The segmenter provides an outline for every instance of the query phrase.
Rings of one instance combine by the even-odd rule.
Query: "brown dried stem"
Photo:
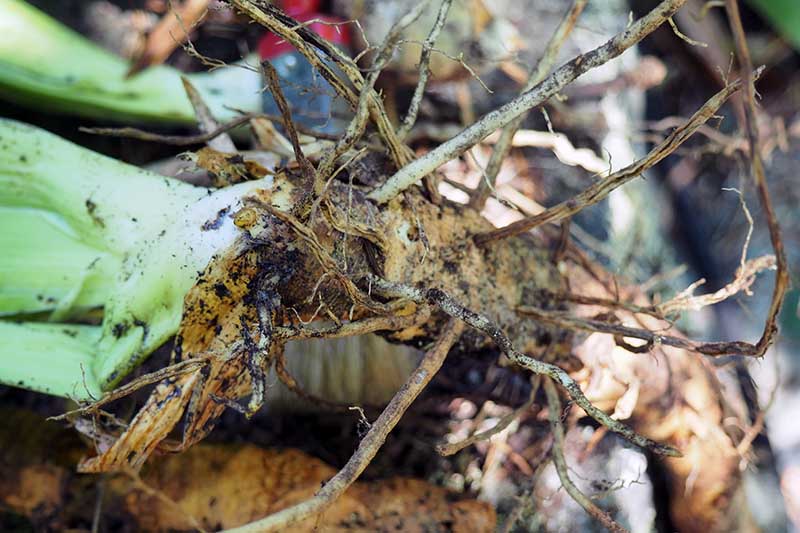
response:
[[[710,356],[739,355],[756,355],[754,345],[742,341],[711,343],[700,343],[679,337],[656,333],[650,330],[631,327],[599,320],[586,319],[565,314],[561,312],[548,311],[531,306],[521,306],[516,309],[521,314],[526,315],[543,324],[547,324],[561,328],[593,332],[605,333],[613,335],[618,344],[630,351],[637,353],[645,353],[659,344],[683,349]],[[624,341],[625,337],[645,340],[647,344],[640,347],[632,346]]]
[[[617,188],[639,176],[672,153],[695,132],[697,128],[713,117],[728,98],[742,87],[742,81],[738,80],[728,85],[710,99],[681,127],[676,129],[643,158],[597,182],[572,198],[548,209],[537,215],[523,219],[493,231],[475,235],[474,239],[477,244],[482,245],[522,233],[547,223],[556,222],[570,216],[600,201]]]
[[[246,525],[228,530],[230,532],[241,533],[283,531],[302,520],[319,514],[332,504],[360,475],[372,460],[404,413],[441,367],[450,349],[460,336],[464,328],[462,323],[452,319],[444,329],[438,341],[424,356],[419,365],[372,426],[344,467],[311,498],[293,506]]]
[[[430,313],[428,307],[424,307],[415,313],[405,316],[392,315],[372,317],[352,322],[336,324],[323,328],[293,327],[280,326],[275,328],[275,337],[283,340],[318,339],[324,338],[328,339],[341,338],[361,335],[378,331],[397,331],[421,324],[428,320]]]
[[[258,113],[246,113],[223,124],[211,131],[195,135],[165,135],[154,133],[131,127],[111,128],[98,128],[80,127],[78,131],[98,135],[128,138],[177,146],[186,146],[204,143],[229,131],[245,124],[254,119],[263,118],[284,124],[283,118],[277,115]],[[337,140],[338,136],[321,132],[295,123],[295,129],[300,133],[324,140]]]
[[[742,341],[703,343],[693,341],[679,337],[659,334],[648,330],[624,326],[599,320],[585,319],[566,315],[562,312],[547,311],[530,306],[519,306],[516,311],[532,317],[540,322],[563,328],[594,332],[608,333],[614,336],[617,344],[637,353],[646,353],[657,344],[663,344],[711,356],[738,355],[759,356],[759,346]],[[737,269],[736,277],[728,284],[714,293],[694,297],[688,290],[672,299],[659,305],[643,307],[607,299],[573,295],[563,295],[561,299],[585,305],[600,305],[608,307],[625,309],[630,312],[648,314],[665,321],[667,315],[688,309],[696,310],[709,305],[713,305],[741,292],[747,292],[758,274],[766,270],[775,268],[775,256],[767,255],[747,261]],[[645,346],[634,347],[624,341],[624,337],[636,338],[647,341]]]
[[[635,313],[646,314],[665,321],[664,317],[655,306],[642,306],[615,299],[589,296],[579,294],[550,292],[546,293],[555,300],[569,302],[581,305],[587,305],[621,309]]]
[[[771,344],[778,329],[777,320],[789,283],[788,267],[779,224],[773,207],[766,180],[760,149],[759,135],[756,120],[756,109],[754,81],[758,78],[752,74],[752,63],[739,11],[737,0],[726,0],[726,8],[735,44],[737,57],[745,79],[744,96],[745,127],[750,147],[750,157],[751,169],[762,207],[764,211],[777,264],[777,269],[773,293],[762,336],[757,343],[757,356],[763,356]]]
[[[261,68],[263,73],[271,94],[282,116],[282,123],[289,137],[296,160],[305,178],[310,185],[315,183],[316,172],[313,166],[306,157],[300,145],[298,134],[293,120],[291,116],[291,110],[282,90],[277,72],[272,64],[268,61],[262,61]]]
[[[469,206],[481,211],[494,186],[495,182],[503,162],[510,152],[513,139],[518,129],[528,114],[523,112],[504,127],[487,164],[484,177],[479,184],[474,195],[470,200]],[[573,4],[562,20],[547,44],[545,49],[535,68],[531,71],[529,79],[521,92],[525,93],[542,81],[551,70],[557,58],[558,52],[575,25],[588,0],[574,0]]]
[[[557,473],[562,485],[569,495],[591,516],[600,522],[607,529],[616,533],[627,533],[626,529],[619,524],[605,511],[601,509],[573,483],[568,474],[568,469],[563,452],[564,448],[565,434],[561,419],[561,403],[555,386],[550,379],[544,378],[544,387],[548,402],[548,415],[554,439],[552,447],[551,454]]]
[[[102,406],[129,395],[143,387],[185,374],[194,372],[208,363],[208,359],[201,357],[195,357],[168,366],[158,370],[138,377],[126,384],[118,387],[104,395],[96,401],[89,405],[47,418],[53,421],[65,420],[77,415],[83,415],[97,412]]]
[[[220,128],[216,119],[213,115],[200,94],[191,83],[187,77],[182,77],[182,82],[188,98],[194,110],[198,124],[200,130],[204,132],[215,131]],[[236,153],[236,148],[231,138],[223,132],[218,135],[208,140],[208,146],[220,152],[232,153]]]

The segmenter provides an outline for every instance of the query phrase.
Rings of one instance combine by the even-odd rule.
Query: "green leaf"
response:
[[[129,65],[125,60],[100,47],[22,0],[0,0],[0,97],[28,107],[95,118],[128,122],[196,123],[194,111],[185,93],[179,70],[166,66],[154,66],[132,77],[126,77]],[[187,75],[218,120],[225,121],[237,115],[228,106],[249,111],[261,111],[260,75],[237,65],[212,71]]]
[[[99,398],[103,394],[93,371],[93,347],[99,339],[101,327],[76,325],[37,323],[16,323],[0,321],[0,367],[0,377],[4,383],[50,394],[77,399]]]
[[[748,3],[768,21],[796,50],[800,51],[800,0],[748,0]]]

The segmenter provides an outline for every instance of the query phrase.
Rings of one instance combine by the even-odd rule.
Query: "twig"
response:
[[[516,132],[526,117],[527,113],[523,112],[504,127],[495,146],[486,168],[486,174],[478,186],[476,193],[470,200],[470,206],[479,211],[482,210],[488,197],[495,184],[497,176],[503,162],[511,150],[512,142]],[[557,58],[558,53],[567,37],[571,32],[578,18],[586,5],[587,0],[574,0],[573,4],[560,23],[547,44],[543,54],[530,76],[521,93],[525,93],[542,81],[551,70]]]
[[[778,329],[777,320],[789,283],[788,267],[780,227],[771,200],[767,184],[761,156],[756,118],[756,110],[754,82],[757,77],[752,74],[752,64],[736,0],[726,0],[726,8],[736,47],[736,54],[745,79],[744,98],[745,126],[750,146],[750,156],[751,168],[761,204],[764,211],[777,264],[777,269],[773,293],[762,336],[757,344],[758,350],[757,355],[762,357],[771,344]]]
[[[445,22],[453,0],[441,0],[439,11],[435,22],[423,44],[419,62],[418,79],[408,110],[397,132],[398,137],[403,140],[406,137],[416,121],[420,105],[430,73],[429,63],[432,49]]]
[[[478,83],[487,93],[492,94],[493,92],[473,68],[464,59],[464,54],[462,51],[457,55],[450,54],[441,49],[434,47],[432,47],[430,52],[438,54],[452,61],[457,63],[474,79],[475,79]],[[414,40],[416,39],[404,39],[400,41],[403,44],[408,43],[424,46],[424,41]]]
[[[107,393],[97,401],[83,407],[63,413],[63,414],[50,417],[46,420],[53,421],[65,420],[74,415],[81,415],[98,411],[99,408],[106,404],[129,395],[142,387],[159,382],[166,379],[188,373],[193,372],[209,362],[206,358],[198,357],[194,357],[171,365],[156,371],[141,376],[128,383],[113,390]]]
[[[186,146],[204,143],[228,131],[247,123],[252,119],[263,118],[284,124],[283,118],[275,115],[260,113],[247,113],[221,125],[212,131],[194,135],[183,136],[179,135],[162,135],[131,127],[113,128],[94,128],[80,127],[79,131],[91,134],[115,137],[131,138],[139,140],[155,142],[177,146]],[[306,128],[299,125],[294,126],[300,133],[326,140],[337,140],[339,136],[316,131],[310,128]]]
[[[325,328],[293,327],[280,326],[275,328],[275,337],[284,340],[295,340],[317,338],[333,339],[361,335],[378,331],[398,331],[426,322],[430,316],[427,306],[415,313],[407,316],[390,315],[367,318],[357,321],[330,326]]]
[[[696,46],[705,48],[708,47],[708,44],[704,42],[692,39],[680,31],[676,24],[671,17],[668,21],[671,28],[676,36],[687,43],[692,46]]]
[[[280,85],[280,81],[277,72],[272,64],[267,59],[261,63],[261,68],[272,96],[281,114],[284,128],[289,136],[294,154],[297,162],[309,187],[315,183],[316,172],[313,166],[304,154],[300,144],[296,128],[291,116],[290,108]]]
[[[706,102],[682,127],[676,129],[643,158],[597,182],[572,198],[556,205],[537,215],[520,220],[499,229],[475,235],[474,239],[477,244],[482,245],[527,231],[543,224],[558,221],[575,214],[583,209],[600,201],[617,188],[637,177],[672,153],[693,134],[696,129],[712,117],[731,95],[742,87],[741,81],[736,81],[723,89]]]
[[[665,0],[651,12],[601,46],[572,60],[555,71],[537,86],[494,111],[490,112],[477,122],[424,156],[402,167],[380,187],[370,193],[369,198],[381,204],[389,201],[446,162],[458,156],[497,129],[504,126],[521,114],[542,104],[588,70],[603,64],[618,56],[657,28],[684,4],[687,0]]]
[[[443,456],[448,456],[453,455],[465,448],[474,444],[488,439],[504,430],[513,422],[531,408],[534,402],[536,394],[539,390],[540,376],[536,376],[532,385],[531,392],[527,401],[523,405],[504,416],[492,427],[484,431],[476,433],[460,441],[453,443],[440,444],[436,447],[436,451]]]
[[[605,511],[601,509],[574,484],[568,474],[568,469],[563,452],[565,437],[564,430],[561,420],[561,403],[555,386],[550,379],[545,378],[544,387],[548,402],[548,415],[554,439],[551,454],[557,473],[562,485],[569,495],[591,516],[600,522],[605,528],[616,533],[627,533],[627,530],[618,523]]]
[[[229,533],[246,533],[285,530],[302,520],[319,514],[336,501],[360,475],[372,460],[404,413],[441,367],[450,349],[460,336],[464,328],[462,323],[452,319],[444,329],[438,341],[424,356],[419,365],[371,427],[345,466],[311,498],[293,506],[246,525],[228,530]]]
[[[590,305],[623,309],[635,313],[646,314],[662,320],[664,320],[663,314],[659,313],[655,306],[642,306],[614,299],[588,296],[584,295],[569,293],[557,293],[548,291],[547,294],[555,300],[567,301],[581,305]]]

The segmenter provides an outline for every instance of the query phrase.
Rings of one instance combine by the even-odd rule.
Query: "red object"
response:
[[[330,42],[341,47],[347,47],[350,43],[349,28],[343,19],[314,12],[306,12],[292,16],[301,22],[317,20],[305,26]],[[270,32],[262,36],[258,44],[258,52],[261,59],[271,59],[294,50],[293,46],[281,37]],[[288,4],[320,4],[314,0],[292,0],[284,3],[284,7]],[[287,14],[290,14],[287,8]]]
[[[286,14],[293,17],[300,17],[311,13],[318,12],[321,2],[320,0],[284,0],[281,3],[281,7]]]

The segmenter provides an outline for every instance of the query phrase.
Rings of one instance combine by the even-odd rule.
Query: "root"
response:
[[[552,457],[564,488],[585,510],[614,532],[625,530],[576,488],[569,478],[563,454],[564,432],[556,383],[596,423],[655,454],[669,466],[676,487],[685,488],[689,470],[707,467],[708,445],[640,412],[627,425],[601,408],[567,371],[573,358],[575,331],[609,334],[628,351],[658,353],[672,370],[665,346],[707,355],[737,354],[761,357],[775,336],[777,315],[788,283],[783,245],[764,179],[753,122],[753,81],[761,71],[751,72],[734,0],[728,2],[745,80],[727,85],[642,159],[602,179],[572,199],[502,228],[495,229],[479,213],[487,192],[480,187],[470,207],[439,200],[434,186],[425,191],[413,186],[499,128],[505,128],[494,151],[499,162],[507,154],[520,116],[547,101],[579,76],[623,53],[672,17],[686,0],[667,0],[599,48],[577,57],[545,77],[557,50],[585,2],[576,1],[523,94],[417,159],[403,142],[415,119],[427,78],[427,61],[451,4],[445,0],[421,54],[420,77],[411,106],[398,132],[390,122],[374,85],[406,27],[421,13],[422,4],[399,20],[377,51],[371,70],[362,73],[353,60],[272,5],[255,0],[229,0],[232,5],[296,47],[352,107],[355,115],[341,138],[314,164],[304,153],[272,69],[264,66],[301,172],[276,172],[272,190],[260,190],[244,200],[245,208],[233,216],[243,232],[235,247],[214,258],[187,297],[174,365],[123,387],[94,405],[70,414],[87,414],[145,384],[160,381],[152,397],[113,446],[83,464],[87,472],[140,467],[185,414],[183,448],[206,436],[225,407],[253,392],[246,413],[253,414],[265,399],[265,373],[272,363],[286,387],[310,398],[285,367],[280,348],[291,339],[343,337],[378,331],[392,341],[422,346],[434,343],[410,377],[371,427],[345,466],[310,499],[232,531],[278,531],[324,511],[360,476],[408,408],[439,370],[451,349],[469,353],[493,347],[544,384],[554,441]],[[753,171],[773,240],[776,256],[744,261],[733,282],[717,294],[695,297],[688,293],[661,306],[619,301],[616,289],[600,296],[564,293],[553,289],[562,286],[562,264],[576,265],[595,283],[610,285],[603,272],[582,256],[568,240],[570,218],[672,154],[743,86],[749,102],[748,121]],[[772,266],[773,260],[779,271],[764,334],[758,343],[700,343],[658,331],[667,315],[692,306],[713,304],[749,287],[757,273]],[[390,158],[360,181],[354,166],[369,122],[376,128]],[[710,414],[696,411],[677,401],[670,405],[640,402],[675,425],[706,416],[715,430],[719,422]],[[534,404],[534,392],[526,404],[491,429],[439,450],[446,455],[500,431]],[[614,311],[601,319],[571,315],[568,305],[599,305]],[[711,477],[738,484],[737,473],[723,460]],[[559,236],[531,235],[530,230],[554,222],[563,223]],[[696,370],[684,352],[674,352],[675,368],[690,375]],[[644,327],[621,326],[616,312],[639,316]],[[625,337],[645,339],[645,347],[630,346]],[[210,139],[228,130],[220,125],[202,138]],[[715,436],[726,451],[729,443],[720,430]],[[382,169],[392,176],[378,184]],[[661,380],[671,388],[675,380],[670,376]],[[488,170],[487,188],[496,171]],[[692,508],[687,497],[678,504]],[[319,54],[338,66],[334,70]],[[671,391],[654,391],[669,398]]]

